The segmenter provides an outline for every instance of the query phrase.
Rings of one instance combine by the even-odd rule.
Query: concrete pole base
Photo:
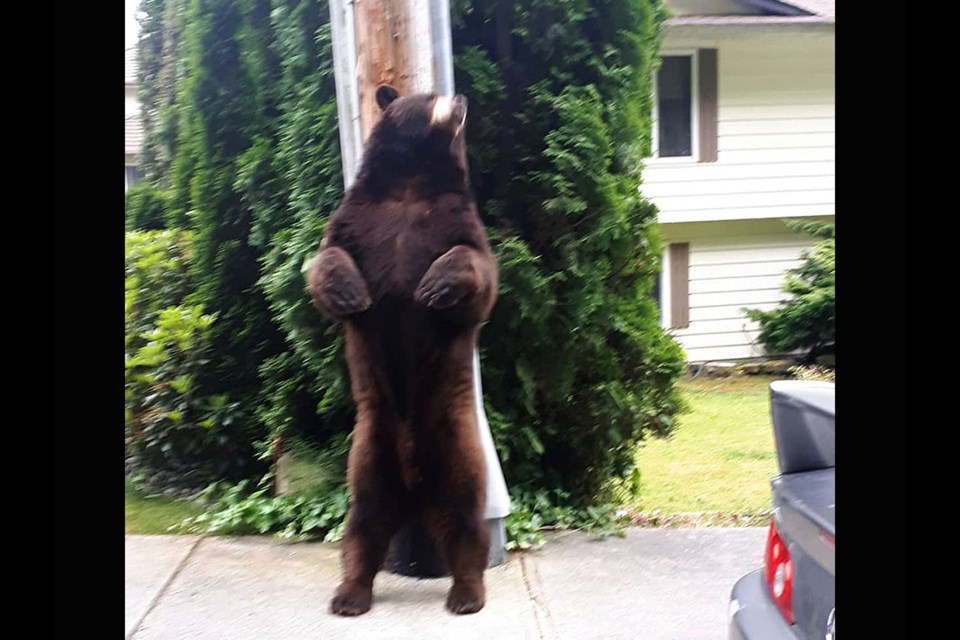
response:
[[[403,527],[393,538],[385,563],[385,569],[395,574],[420,578],[436,578],[449,576],[449,572],[436,550],[433,543],[420,523],[414,520]],[[488,558],[488,568],[503,564],[507,561],[505,525],[503,519],[485,520],[490,534],[490,552]]]

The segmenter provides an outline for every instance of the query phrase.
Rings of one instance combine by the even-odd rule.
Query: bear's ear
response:
[[[392,86],[384,84],[378,87],[376,91],[376,101],[381,110],[384,110],[391,103],[399,97],[398,91]]]

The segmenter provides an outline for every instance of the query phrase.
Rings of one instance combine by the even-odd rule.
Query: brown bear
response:
[[[330,603],[333,614],[358,615],[370,610],[374,578],[385,558],[391,538],[409,517],[420,518],[454,579],[445,606],[459,615],[479,611],[486,601],[483,574],[488,560],[489,536],[484,520],[486,470],[474,412],[473,356],[480,324],[489,316],[497,295],[498,277],[495,260],[469,187],[464,134],[467,99],[423,94],[400,97],[394,88],[383,84],[375,94],[383,116],[370,135],[357,178],[329,220],[321,247],[308,272],[309,291],[315,305],[325,314],[344,322],[346,356],[357,413],[348,463],[350,505],[342,549],[343,579]]]

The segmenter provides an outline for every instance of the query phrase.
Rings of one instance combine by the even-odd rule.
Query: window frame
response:
[[[690,57],[690,83],[691,107],[690,112],[691,152],[690,156],[679,156],[659,157],[659,110],[658,77],[660,67],[656,70],[652,83],[652,137],[651,142],[652,152],[649,162],[660,164],[697,163],[700,156],[699,122],[700,118],[699,73],[699,54],[696,48],[666,49],[660,53],[660,58],[673,57]]]

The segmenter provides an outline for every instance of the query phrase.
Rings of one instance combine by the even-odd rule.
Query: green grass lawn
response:
[[[684,380],[679,384],[690,410],[678,416],[674,432],[667,438],[651,437],[639,446],[636,459],[641,475],[640,491],[633,504],[633,510],[642,514],[656,512],[668,516],[678,514],[708,514],[720,517],[731,514],[760,516],[769,512],[771,495],[769,481],[778,472],[769,406],[769,382],[779,378],[764,376],[749,376],[737,378]]]
[[[166,534],[177,533],[167,530],[170,526],[178,524],[185,518],[200,514],[201,508],[197,505],[187,500],[175,500],[164,497],[146,497],[139,493],[129,481],[125,484],[125,534]]]

